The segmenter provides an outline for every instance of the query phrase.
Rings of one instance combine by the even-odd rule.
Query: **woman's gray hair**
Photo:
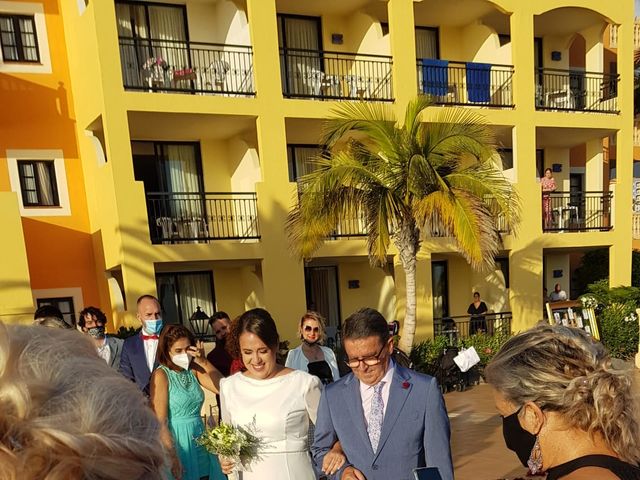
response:
[[[610,448],[626,461],[637,464],[640,459],[640,428],[638,422],[638,408],[631,371],[613,369],[608,355],[603,346],[584,331],[580,329],[556,325],[541,324],[508,340],[485,369],[485,380],[515,406],[520,406],[527,402],[534,402],[544,410],[557,412],[573,427],[602,438]]]
[[[99,358],[92,343],[77,331],[45,328],[37,326],[5,325],[0,321],[0,479],[46,478],[50,480],[87,479],[97,480],[152,479],[162,478],[164,467],[163,449],[159,439],[159,424],[143,396],[133,384],[122,377]]]

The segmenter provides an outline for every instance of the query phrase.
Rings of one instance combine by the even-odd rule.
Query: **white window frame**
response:
[[[25,73],[48,74],[52,73],[51,59],[50,55],[44,9],[43,4],[35,3],[20,2],[0,1],[0,13],[9,14],[34,16],[34,20],[39,53],[40,59],[39,63],[4,62],[2,51],[0,48],[0,73]]]
[[[6,154],[11,190],[17,194],[18,198],[20,214],[25,217],[71,216],[71,211],[67,181],[64,159],[62,150],[7,150]],[[18,160],[48,160],[54,162],[54,167],[58,194],[59,206],[37,207],[24,207],[18,165]]]

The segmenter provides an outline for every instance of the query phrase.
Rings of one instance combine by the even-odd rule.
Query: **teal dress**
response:
[[[173,437],[175,448],[183,468],[182,480],[199,480],[204,477],[210,480],[225,480],[216,456],[210,454],[202,447],[195,443],[195,439],[203,433],[204,425],[200,414],[204,399],[204,393],[192,370],[174,371],[160,364],[160,368],[166,373],[168,380],[168,427]],[[169,473],[167,478],[172,479],[175,478]]]

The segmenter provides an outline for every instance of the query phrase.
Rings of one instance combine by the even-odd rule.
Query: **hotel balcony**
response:
[[[182,193],[148,192],[146,198],[151,240],[153,244],[202,243],[218,240],[259,239],[260,235],[258,220],[256,192],[220,192]]]
[[[563,192],[557,191],[542,194],[542,224],[544,232],[575,232],[598,231],[607,231],[612,229],[612,204],[613,196],[612,192],[596,191],[581,191]]]
[[[617,98],[619,75],[600,72],[583,72],[579,71],[545,68],[537,68],[536,109],[544,110],[584,111],[588,112],[619,113]]]
[[[116,0],[115,6],[117,29],[124,90],[169,93],[208,94],[227,96],[251,96],[255,94],[253,74],[253,56],[247,20],[246,3],[229,1],[203,2],[189,0],[182,4],[139,2]]]
[[[393,101],[392,80],[392,60],[390,56],[370,55],[369,54],[280,48],[283,95],[289,98],[308,98],[320,100],[350,100]]]
[[[227,96],[255,96],[252,62],[252,49],[248,46],[135,38],[131,37],[119,37],[120,51],[124,89],[166,93],[171,92],[184,93],[215,94]]]
[[[514,67],[510,65],[505,65],[471,62],[458,62],[436,59],[417,59],[418,88],[420,93],[431,95],[435,104],[450,105],[463,105],[513,108],[512,83]]]

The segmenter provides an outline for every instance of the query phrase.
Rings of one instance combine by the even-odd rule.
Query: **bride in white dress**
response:
[[[245,426],[255,421],[257,433],[265,442],[265,448],[259,459],[251,463],[250,468],[240,472],[240,480],[315,480],[316,476],[312,464],[307,438],[310,419],[314,424],[322,388],[319,379],[303,371],[292,370],[277,364],[276,357],[279,341],[275,323],[269,313],[262,309],[254,309],[246,312],[232,323],[230,348],[239,350],[233,353],[241,356],[247,370],[221,380],[220,387],[222,421],[231,425]],[[327,470],[336,471],[344,460],[344,456],[338,453],[330,465],[323,465]],[[233,463],[221,461],[223,472],[228,474],[233,468]]]

